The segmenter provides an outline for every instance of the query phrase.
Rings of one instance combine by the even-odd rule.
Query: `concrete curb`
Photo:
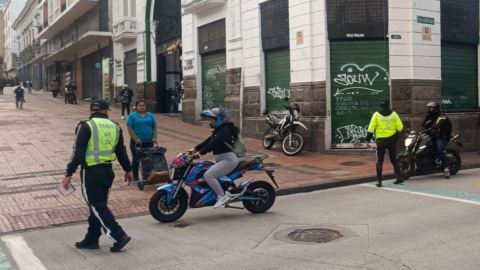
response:
[[[372,182],[376,182],[376,176],[371,176],[367,177],[356,178],[341,180],[337,180],[326,182],[295,187],[287,188],[280,188],[276,190],[276,195],[281,196],[290,195],[300,193],[304,193],[334,188],[343,187],[360,184]],[[461,170],[473,169],[480,168],[480,163],[476,163],[474,164],[462,165]],[[387,175],[384,175],[384,179],[395,179],[397,175],[391,174]],[[430,173],[420,174],[422,175],[428,175],[437,173],[439,172],[430,172]],[[418,176],[419,174],[414,174],[414,176]]]

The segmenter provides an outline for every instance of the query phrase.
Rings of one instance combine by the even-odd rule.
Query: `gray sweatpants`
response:
[[[209,169],[204,175],[204,179],[207,183],[214,191],[218,196],[225,196],[224,192],[218,180],[217,179],[226,175],[234,170],[238,166],[239,162],[238,158],[235,153],[231,152],[215,155],[214,156],[216,164]]]

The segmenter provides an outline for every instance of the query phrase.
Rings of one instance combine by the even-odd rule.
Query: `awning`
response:
[[[56,52],[52,52],[48,58],[44,59],[48,62],[60,61],[70,59],[75,56],[78,52],[86,47],[93,45],[91,44],[106,43],[112,37],[112,33],[110,32],[95,31],[91,31],[81,36],[74,42],[67,45]]]

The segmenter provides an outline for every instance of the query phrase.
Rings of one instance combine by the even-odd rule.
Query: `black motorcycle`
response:
[[[300,109],[297,103],[293,104],[293,105],[284,107],[290,112],[282,119],[278,118],[272,114],[269,114],[267,110],[262,113],[267,116],[266,122],[268,123],[269,127],[265,132],[263,138],[263,147],[266,149],[270,149],[276,141],[282,141],[282,150],[285,155],[290,156],[298,155],[303,149],[305,144],[303,136],[296,132],[297,127],[301,127],[308,130],[304,124],[298,121],[300,117],[299,118]]]
[[[399,164],[401,176],[406,180],[412,176],[416,166],[418,172],[426,172],[436,170],[443,170],[440,157],[436,150],[436,147],[432,137],[429,133],[425,131],[418,133],[412,130],[405,141],[406,150],[397,155],[397,160]],[[460,142],[455,141],[460,136],[457,134],[448,141],[444,151],[444,153],[447,159],[447,165],[451,175],[456,175],[461,166],[461,158],[458,152],[448,147],[455,144],[461,147],[464,145]]]

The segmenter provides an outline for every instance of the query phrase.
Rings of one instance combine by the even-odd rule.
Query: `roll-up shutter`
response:
[[[287,106],[290,102],[285,100],[285,98],[291,99],[290,84],[290,51],[288,47],[282,49],[266,51],[265,52],[266,87],[267,96],[266,101],[267,109],[271,111],[282,111],[287,109],[283,106]]]
[[[224,106],[224,102],[226,94],[226,76],[225,72],[226,68],[226,54],[224,51],[215,53],[202,55],[202,91],[203,109],[209,109],[220,106],[218,105]]]
[[[124,83],[128,85],[130,89],[132,89],[134,93],[134,95],[132,98],[132,104],[136,104],[135,103],[137,99],[135,88],[136,90],[137,76],[137,54],[136,50],[132,50],[125,53],[125,62],[124,79]]]
[[[332,138],[333,147],[355,147],[355,144],[364,143],[368,128],[369,122],[374,112],[379,109],[379,105],[382,100],[390,100],[389,71],[389,54],[388,41],[378,40],[372,40],[368,41],[339,41],[331,42],[331,74]]]
[[[478,54],[477,49],[478,45],[472,44],[455,43],[447,42],[442,42],[442,47],[441,51],[442,57],[442,102],[444,110],[448,111],[459,110],[464,111],[477,109],[478,105]]]

